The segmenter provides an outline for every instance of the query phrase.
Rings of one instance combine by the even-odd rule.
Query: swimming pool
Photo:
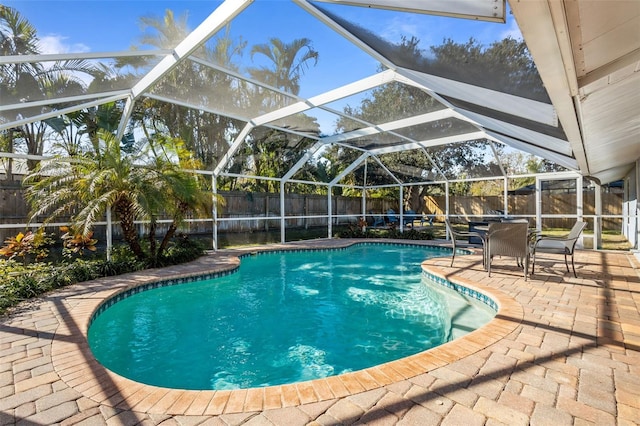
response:
[[[238,272],[217,278],[139,291],[132,291],[116,303],[109,303],[95,314],[88,332],[89,344],[97,359],[109,369],[136,381],[159,386],[186,389],[230,389],[265,386],[314,379],[361,369],[414,354],[441,344],[489,321],[496,312],[478,302],[427,280],[422,274],[420,263],[427,258],[444,255],[441,249],[399,244],[360,244],[344,249],[311,251],[263,253],[243,258]]]

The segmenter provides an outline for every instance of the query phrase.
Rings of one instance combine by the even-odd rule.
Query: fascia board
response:
[[[364,7],[433,15],[467,19],[502,23],[506,23],[506,14],[505,0],[431,0],[427,1],[421,0],[405,0],[401,1],[395,0],[316,0],[321,2]]]

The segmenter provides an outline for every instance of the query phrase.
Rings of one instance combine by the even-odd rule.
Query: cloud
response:
[[[89,46],[82,43],[67,43],[68,37],[57,34],[50,34],[39,37],[39,49],[42,54],[80,53],[89,52],[90,50]]]
[[[89,52],[90,48],[86,45],[81,43],[70,44],[65,41],[70,37],[63,36],[56,34],[50,34],[45,36],[39,37],[39,44],[38,46],[41,54],[54,54],[77,53],[82,53]],[[82,72],[69,72],[69,75],[73,76],[82,82],[87,87],[93,79],[93,77]],[[43,62],[42,64],[45,69],[49,69],[55,62]]]
[[[519,40],[519,41],[523,40],[523,37],[520,31],[516,21],[515,19],[510,19],[508,22],[508,26],[501,34],[501,39],[504,39],[510,37],[515,40]]]
[[[423,54],[430,55],[430,47],[436,43],[433,37],[433,26],[424,24],[425,17],[421,17],[417,18],[407,14],[395,17],[386,22],[383,30],[380,35],[385,39],[393,43],[399,44],[403,36],[410,40],[412,36],[419,40],[418,48],[423,49]]]
[[[414,36],[420,39],[420,26],[418,22],[410,16],[401,16],[403,17],[396,16],[386,22],[383,30],[380,35],[384,38],[392,42],[399,43],[402,35],[408,38]]]

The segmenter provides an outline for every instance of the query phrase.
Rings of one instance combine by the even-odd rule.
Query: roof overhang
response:
[[[592,0],[537,0],[533,1],[511,1],[510,5],[563,127],[581,171],[586,175],[605,183],[623,178],[633,167],[640,154],[640,30],[640,2],[633,0],[596,1]]]

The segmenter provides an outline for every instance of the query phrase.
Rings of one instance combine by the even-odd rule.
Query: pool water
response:
[[[439,345],[486,323],[496,314],[487,306],[429,281],[422,276],[420,263],[427,258],[444,255],[442,250],[411,245],[361,244],[345,249],[334,250],[264,253],[243,258],[238,272],[218,278],[153,289],[134,294],[108,308],[93,320],[88,333],[89,344],[95,356],[104,366],[121,375],[146,384],[183,389],[232,389],[276,385],[319,378],[357,370],[405,357]]]

